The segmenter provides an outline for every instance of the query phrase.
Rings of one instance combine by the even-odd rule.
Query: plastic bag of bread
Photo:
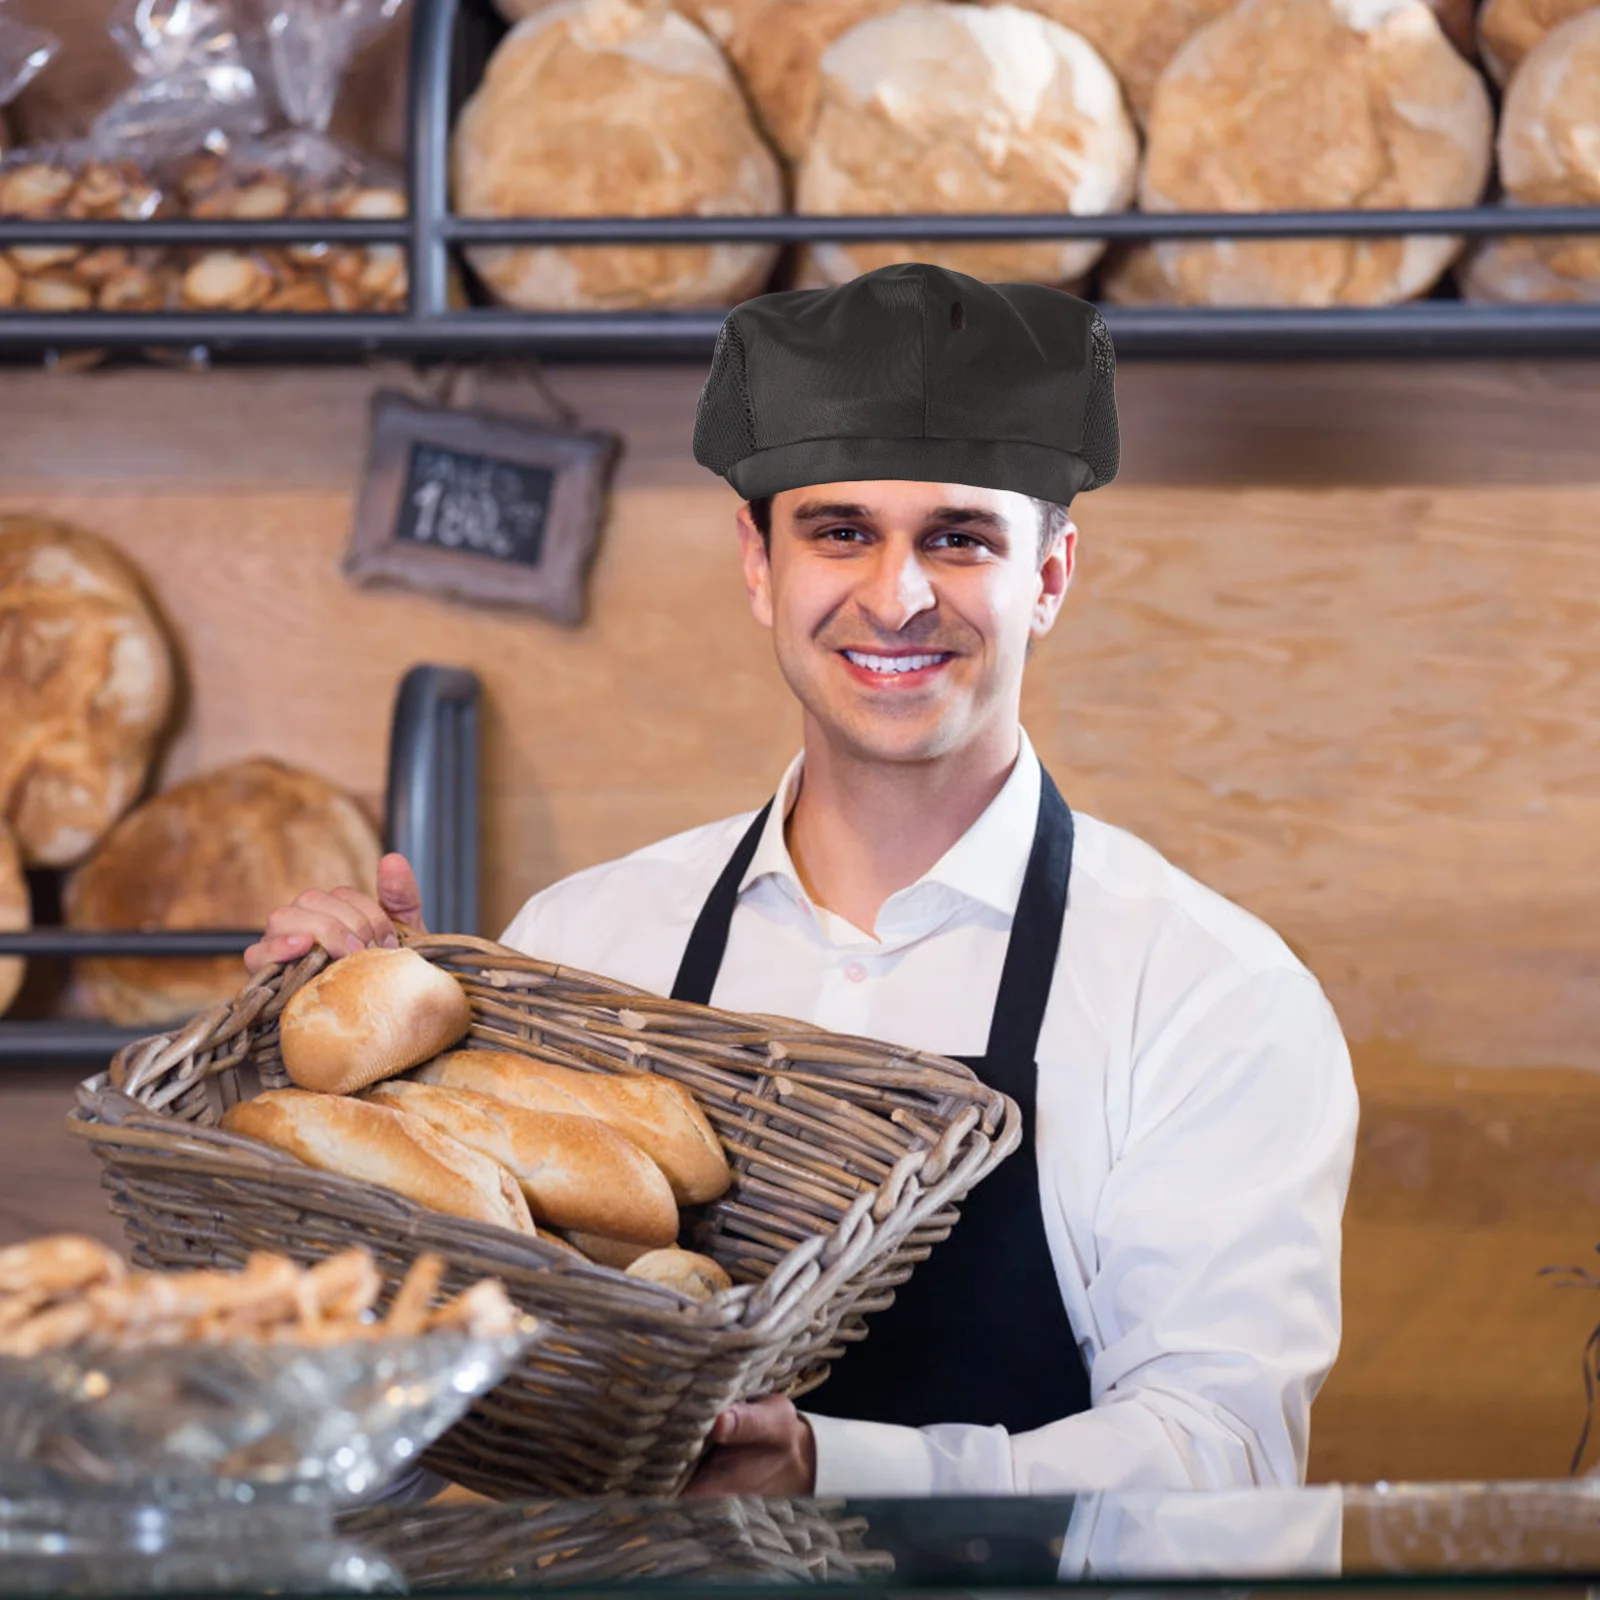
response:
[[[256,757],[192,778],[154,797],[126,816],[68,882],[64,908],[68,926],[87,929],[260,928],[272,909],[289,901],[308,884],[346,884],[373,892],[380,849],[375,828],[354,801],[319,777],[270,759]],[[86,1004],[99,1015],[126,1025],[152,1025],[180,1018],[236,994],[245,978],[237,957],[199,959],[85,959],[77,964],[76,976]]]
[[[1156,83],[1140,186],[1140,204],[1150,212],[1416,208],[1467,206],[1479,201],[1489,174],[1493,116],[1484,82],[1445,37],[1424,0],[1246,0],[1189,38]],[[1319,306],[1392,304],[1427,292],[1459,252],[1458,238],[1402,238],[1190,242],[1160,241],[1122,253],[1103,276],[1107,298],[1127,304],[1155,300],[1201,305]]]
[[[1486,68],[1498,85],[1507,85],[1523,59],[1550,31],[1594,6],[1596,0],[1485,0],[1477,15],[1477,32],[1480,55]]]
[[[1502,107],[1497,148],[1500,174],[1507,197],[1515,203],[1538,205],[1600,205],[1600,10],[1597,6],[1551,30],[1521,61],[1510,81]],[[1461,273],[1462,290],[1468,299],[1509,302],[1600,302],[1600,235],[1510,237],[1486,242],[1469,255]]]
[[[0,815],[16,838],[25,865],[69,867],[89,852],[140,792],[173,703],[173,661],[168,641],[136,570],[111,544],[87,532],[27,515],[0,515]]]
[[[562,0],[519,23],[502,41],[457,122],[451,155],[457,212],[477,217],[622,215],[771,215],[782,211],[783,185],[777,161],[756,130],[734,74],[713,39],[661,0]],[[765,245],[708,244],[680,246],[477,247],[467,256],[491,293],[505,303],[528,310],[721,307],[760,291],[777,254]]]
[[[0,820],[0,931],[9,932],[24,931],[31,927],[31,906],[29,890],[23,871],[20,851],[9,826]],[[0,958],[0,1015],[4,1015],[20,990],[25,974],[25,962],[19,957]]]
[[[59,52],[60,42],[55,36],[22,20],[4,0],[0,0],[0,156],[9,147],[4,110]]]
[[[1139,142],[1115,78],[1102,58],[1083,37],[1032,11],[1009,5],[991,7],[923,2],[863,23],[836,39],[821,59],[822,84],[816,125],[797,179],[797,210],[804,213],[1053,212],[1094,215],[1123,210],[1134,194]],[[1063,284],[1089,269],[1104,248],[1097,241],[954,244],[907,241],[860,245],[818,244],[809,254],[822,280],[834,284],[895,261],[926,260],[982,279]]]
[[[255,220],[316,216],[375,220],[403,218],[408,206],[402,176],[329,136],[340,81],[359,46],[396,15],[404,0],[272,0],[262,9],[269,76],[288,126],[261,139],[235,142],[225,152],[203,151],[184,165],[175,182],[183,209],[197,218]],[[315,242],[254,250],[226,248],[191,254],[177,292],[180,307],[202,311],[400,311],[407,302],[407,269],[403,245],[337,246]]]

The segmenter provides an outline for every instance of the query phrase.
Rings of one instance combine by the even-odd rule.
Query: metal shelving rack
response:
[[[399,686],[392,718],[384,833],[388,848],[406,855],[416,870],[426,925],[470,934],[478,930],[479,680],[469,670],[421,664],[409,670]],[[43,926],[24,933],[0,932],[0,957],[57,958],[91,956],[170,957],[237,956],[260,935],[254,930],[136,931],[97,932]],[[0,1061],[103,1063],[122,1045],[159,1030],[82,1020],[0,1021]]]
[[[0,358],[36,360],[52,351],[165,347],[253,360],[354,359],[378,355],[425,360],[533,357],[562,360],[702,361],[708,358],[722,317],[718,312],[523,313],[484,306],[453,310],[447,301],[450,252],[468,244],[789,242],[912,239],[946,240],[1264,238],[1449,234],[1471,237],[1600,233],[1600,207],[1478,207],[1458,210],[1075,216],[537,218],[482,221],[454,216],[448,202],[448,142],[452,113],[479,72],[488,31],[485,0],[415,0],[410,90],[409,217],[395,221],[47,223],[0,219],[0,245],[56,243],[227,247],[307,242],[405,245],[409,258],[411,297],[408,311],[394,314],[0,313]],[[1105,315],[1120,357],[1242,359],[1391,356],[1600,356],[1600,305],[1493,306],[1436,298],[1393,307],[1316,310],[1106,307]]]

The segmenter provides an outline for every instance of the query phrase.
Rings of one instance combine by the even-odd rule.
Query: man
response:
[[[745,496],[737,531],[750,603],[803,710],[804,747],[766,810],[695,830],[568,879],[530,900],[504,937],[526,952],[726,1008],[777,1014],[963,1058],[1023,1108],[1024,1147],[969,1197],[961,1222],[810,1401],[806,1416],[776,1397],[740,1406],[720,1419],[697,1488],[726,1492],[989,1493],[1293,1483],[1304,1475],[1309,1406],[1338,1348],[1339,1232],[1357,1116],[1347,1050],[1321,989],[1274,933],[1114,827],[1069,812],[1021,730],[1018,705],[1027,654],[1052,628],[1073,572],[1077,539],[1066,505],[1114,476],[1118,454],[1110,342],[1093,307],[1043,286],[991,285],[916,263],[888,268],[836,289],[768,294],[736,308],[726,321],[696,418],[695,453]],[[251,965],[394,940],[392,921],[420,918],[409,868],[387,857],[376,903],[350,890],[308,894],[272,916]]]

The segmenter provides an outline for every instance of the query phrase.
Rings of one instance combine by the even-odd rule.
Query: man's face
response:
[[[1039,509],[1023,494],[959,485],[898,481],[830,483],[782,493],[773,500],[770,551],[745,510],[740,513],[741,548],[753,612],[772,631],[780,669],[819,730],[861,759],[904,763],[936,759],[991,735],[1007,738],[1017,716],[1028,644],[1050,631],[1071,575],[1076,533],[1070,527],[1039,560]]]

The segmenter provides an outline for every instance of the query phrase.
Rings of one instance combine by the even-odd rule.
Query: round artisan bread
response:
[[[1489,173],[1493,115],[1482,79],[1447,40],[1424,0],[1245,0],[1191,37],[1161,73],[1152,104],[1139,198],[1150,212],[1426,208],[1472,205],[1481,197]],[[1401,238],[1186,242],[1160,240],[1126,253],[1103,275],[1106,297],[1125,303],[1154,299],[1199,305],[1325,306],[1390,304],[1427,292],[1460,249],[1458,238]]]
[[[260,928],[273,909],[292,900],[307,884],[349,885],[372,892],[381,848],[376,830],[354,800],[313,774],[268,759],[252,758],[191,778],[148,800],[121,820],[68,884],[65,900],[66,922],[79,929],[147,929]],[[236,957],[184,959],[87,958],[74,965],[86,1003],[98,1014],[124,1025],[159,1025],[235,996],[246,978]]]
[[[6,824],[0,819],[0,931],[13,932],[26,930],[31,927],[31,899],[16,841]],[[25,963],[21,957],[0,958],[0,1015],[4,1014],[20,990],[25,974]]]
[[[740,87],[717,43],[663,0],[560,0],[521,21],[500,44],[456,125],[452,153],[455,202],[459,213],[476,217],[561,216],[771,215],[783,210],[783,179],[777,162],[755,127]],[[703,245],[470,247],[468,257],[494,296],[510,305],[531,310],[721,307],[758,292],[776,259],[775,246],[707,243]]]
[[[222,1119],[222,1129],[268,1144],[317,1169],[361,1180],[406,1196],[429,1210],[531,1234],[536,1231],[526,1200],[512,1175],[501,1165],[412,1114],[348,1097],[293,1090],[272,1090],[228,1108]]]
[[[455,978],[409,949],[367,948],[333,962],[295,992],[282,1011],[279,1024],[280,1046],[286,1073],[300,1088],[346,1096],[417,1065],[457,1042],[471,1026],[470,1002]]]
[[[698,1302],[704,1302],[732,1286],[731,1278],[717,1262],[702,1255],[676,1248],[650,1251],[636,1258],[625,1270],[627,1276],[667,1287]]]
[[[13,831],[27,866],[64,867],[80,861],[141,791],[173,703],[172,649],[136,570],[112,545],[88,532],[31,516],[0,514],[0,815]]]
[[[690,1091],[654,1073],[591,1073],[507,1052],[475,1049],[448,1053],[415,1074],[421,1082],[469,1090],[531,1110],[597,1118],[632,1141],[662,1170],[679,1204],[697,1204],[715,1199],[729,1188],[731,1173],[718,1136]],[[646,1238],[623,1230],[612,1236],[628,1239]],[[613,1233],[608,1228],[587,1231]]]
[[[1508,83],[1523,60],[1551,31],[1594,6],[1596,0],[1485,0],[1477,16],[1479,50],[1485,66],[1496,82],[1503,86]]]
[[[557,1229],[578,1229],[662,1245],[676,1239],[679,1212],[663,1172],[637,1145],[593,1116],[531,1111],[475,1092],[416,1082],[389,1082],[368,1090],[364,1098],[374,1104],[416,1114],[459,1141],[501,1163],[516,1179],[536,1220]]]
[[[1595,7],[1550,30],[1524,57],[1514,73],[1504,99],[1498,137],[1499,170],[1508,198],[1520,204],[1561,206],[1600,205],[1600,7]],[[1462,274],[1463,290],[1470,299],[1505,301],[1600,301],[1600,235],[1516,236],[1488,242],[1469,257]]]
[[[826,49],[816,124],[797,178],[796,210],[803,213],[1067,212],[1094,216],[1127,208],[1134,192],[1139,140],[1111,69],[1085,38],[1015,4],[985,8],[942,1],[907,5],[850,29]],[[1088,270],[1103,251],[1098,241],[950,244],[904,240],[878,244],[817,244],[808,254],[824,281],[837,284],[893,262],[926,261],[988,281],[1030,281],[1059,286]]]

